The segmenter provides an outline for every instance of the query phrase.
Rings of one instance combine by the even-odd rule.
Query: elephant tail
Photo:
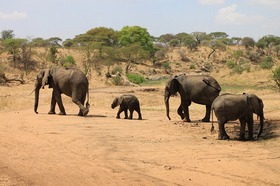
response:
[[[87,91],[87,97],[86,108],[89,109],[90,108],[89,99],[89,91]]]
[[[210,132],[211,130],[211,134],[214,130],[213,117],[213,108],[211,106],[211,118],[212,122],[211,120],[212,126]]]

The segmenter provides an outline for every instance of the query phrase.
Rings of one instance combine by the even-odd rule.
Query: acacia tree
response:
[[[13,30],[3,30],[1,33],[1,37],[3,40],[10,39],[14,38]]]

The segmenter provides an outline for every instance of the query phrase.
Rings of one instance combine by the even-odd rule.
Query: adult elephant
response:
[[[260,118],[260,127],[259,132],[257,137],[259,137],[263,130],[263,125],[264,115],[263,110],[264,106],[263,101],[259,97],[254,94],[247,94],[224,94],[217,97],[213,102],[211,110],[214,110],[218,122],[219,128],[219,134],[218,139],[221,140],[230,139],[226,132],[224,126],[226,122],[235,120],[239,119],[241,125],[240,132],[240,139],[245,141],[245,134],[246,122],[248,126],[248,139],[253,141],[253,126],[254,122],[253,117],[253,113],[257,114]],[[212,126],[211,131],[215,130],[214,129],[213,122],[213,112],[212,114]]]
[[[181,103],[176,112],[182,117],[183,121],[190,122],[189,112],[189,108],[188,108],[191,104],[191,102],[204,105],[206,106],[206,112],[205,117],[201,120],[204,122],[210,122],[210,115],[211,105],[214,100],[219,94],[221,88],[217,81],[213,77],[206,75],[188,75],[182,74],[180,75],[176,75],[171,78],[167,83],[165,87],[165,92],[164,99],[166,107],[166,114],[170,121],[169,113],[169,100],[170,96],[174,95],[179,92],[181,99]]]
[[[48,114],[55,114],[55,108],[57,102],[60,110],[60,115],[66,115],[65,109],[62,102],[61,93],[71,97],[73,102],[78,105],[79,109],[80,109],[78,115],[81,116],[86,116],[89,111],[89,96],[88,89],[89,85],[88,80],[83,72],[77,69],[72,68],[54,67],[52,68],[40,71],[36,78],[35,85],[35,98],[34,111],[37,115],[38,113],[37,111],[39,99],[39,93],[40,89],[47,85],[51,88],[53,88],[52,94],[50,112],[49,110]],[[86,108],[84,105],[85,100],[87,95],[87,99]]]

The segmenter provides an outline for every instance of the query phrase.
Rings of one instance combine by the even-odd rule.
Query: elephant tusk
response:
[[[36,88],[28,95],[28,96],[32,94],[36,89]]]

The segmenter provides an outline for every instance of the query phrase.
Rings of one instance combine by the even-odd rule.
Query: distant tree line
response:
[[[208,55],[209,60],[217,50],[226,50],[228,46],[244,46],[246,53],[236,55],[244,57],[256,62],[261,60],[261,56],[269,56],[280,57],[280,36],[268,35],[262,37],[256,41],[250,37],[234,37],[230,38],[226,32],[213,32],[209,33],[203,32],[197,32],[187,33],[183,32],[176,34],[164,34],[158,37],[151,36],[146,28],[138,26],[125,26],[119,31],[105,27],[99,27],[91,29],[84,33],[77,35],[73,38],[64,40],[58,37],[52,37],[48,39],[38,38],[16,38],[12,30],[4,30],[1,32],[0,45],[0,51],[8,51],[12,56],[13,66],[21,68],[26,72],[34,69],[34,61],[32,61],[33,49],[36,47],[42,47],[47,49],[46,60],[53,63],[68,66],[75,65],[75,60],[67,55],[64,59],[58,59],[57,54],[59,48],[66,48],[79,50],[85,54],[83,64],[85,73],[90,73],[92,67],[99,72],[101,65],[107,65],[109,74],[110,67],[118,61],[126,62],[125,73],[128,73],[133,65],[144,62],[148,60],[153,62],[153,64],[165,59],[168,51],[176,47],[186,47],[191,52],[195,51],[201,46],[209,47],[211,50]],[[182,61],[188,61],[188,59],[182,51]]]

